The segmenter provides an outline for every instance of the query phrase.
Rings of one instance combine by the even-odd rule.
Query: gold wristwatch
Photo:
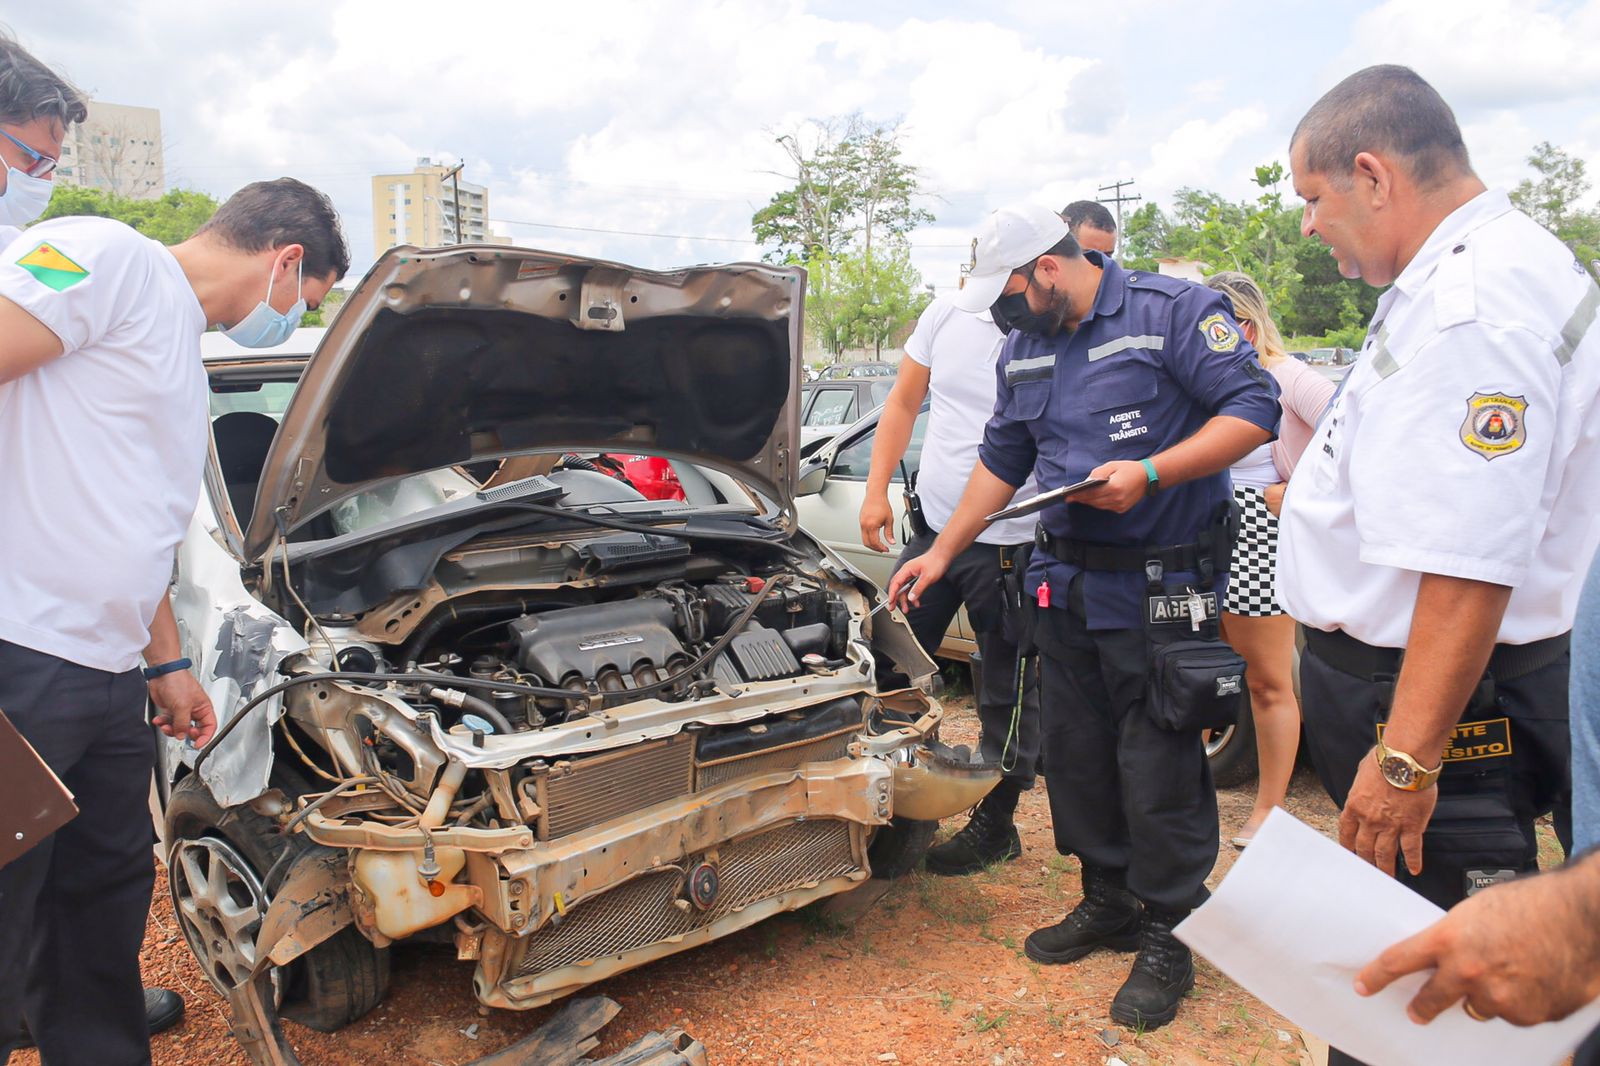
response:
[[[1373,753],[1383,777],[1390,785],[1400,790],[1413,792],[1424,790],[1435,783],[1443,769],[1443,762],[1431,769],[1425,768],[1410,754],[1387,747],[1380,737]]]

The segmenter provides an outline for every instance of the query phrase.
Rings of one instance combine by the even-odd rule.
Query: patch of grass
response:
[[[776,959],[778,952],[779,937],[777,925],[769,923],[763,927],[763,953],[769,960]]]
[[[910,969],[912,966],[911,960],[903,956],[899,956],[894,961],[894,965],[900,969]]]
[[[805,942],[808,946],[814,944],[819,937],[829,939],[838,939],[850,929],[848,925],[824,911],[820,904],[814,904],[795,912],[805,932]]]
[[[920,873],[915,880],[919,900],[928,911],[950,924],[982,925],[995,915],[995,907],[969,879],[940,877]]]
[[[1009,1016],[1010,1011],[1002,1011],[993,1016],[987,1015],[984,1009],[980,1007],[973,1016],[975,1028],[979,1034],[993,1030],[1002,1030]]]
[[[945,686],[941,699],[956,699],[973,695],[969,664],[948,660],[939,660],[940,674]]]
[[[954,997],[952,993],[946,990],[940,989],[937,993],[939,1004],[942,1010],[947,1012],[951,1010],[954,1002]]]
[[[861,939],[860,950],[864,957],[871,957],[876,953],[870,935],[863,935]]]
[[[1056,1010],[1054,1003],[1047,1001],[1046,1006],[1045,1018],[1048,1025],[1053,1029],[1058,1031],[1063,1028],[1065,1021]]]

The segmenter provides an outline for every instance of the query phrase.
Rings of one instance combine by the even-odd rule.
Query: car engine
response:
[[[842,666],[851,612],[841,596],[813,580],[787,572],[767,577],[733,574],[706,583],[666,582],[624,599],[516,613],[501,623],[475,624],[454,637],[445,630],[429,641],[434,657],[418,663],[420,669],[440,672],[442,687],[452,675],[588,694],[591,704],[605,709],[648,697],[671,700]],[[469,700],[461,709],[469,729],[519,732],[563,721],[571,701],[498,692],[487,698],[496,713],[484,715],[480,700]]]

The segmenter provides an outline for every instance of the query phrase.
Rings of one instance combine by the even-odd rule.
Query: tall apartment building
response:
[[[156,199],[166,192],[160,117],[158,109],[91,100],[86,121],[71,127],[63,143],[62,153],[55,180],[64,184],[93,188],[120,196],[138,199]]]
[[[411,173],[379,175],[372,177],[373,226],[375,254],[380,255],[391,247],[407,244],[422,247],[433,247],[463,243],[505,242],[503,238],[488,231],[488,192],[487,187],[463,181],[454,182],[446,176],[453,167],[422,157]],[[460,238],[456,231],[456,187],[460,193]]]

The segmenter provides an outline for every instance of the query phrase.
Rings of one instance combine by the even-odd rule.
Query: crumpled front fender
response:
[[[961,759],[962,754],[935,741],[930,741],[914,750],[912,763],[894,765],[893,809],[896,816],[920,820],[941,820],[971,808],[986,796],[1000,780],[1002,773],[998,765],[973,762]]]

